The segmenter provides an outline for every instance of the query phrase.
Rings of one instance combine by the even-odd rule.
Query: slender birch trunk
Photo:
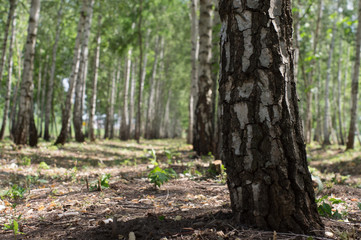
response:
[[[158,36],[155,43],[156,44],[155,49],[155,53],[152,71],[152,74],[150,80],[149,87],[149,91],[147,107],[146,121],[145,130],[145,134],[144,136],[146,139],[150,139],[153,131],[152,127],[153,125],[155,110],[155,102],[154,104],[155,96],[156,78],[158,63],[158,61],[160,49],[159,45],[161,41],[161,37]]]
[[[142,81],[142,77],[143,73],[142,74],[143,68],[142,70],[143,58],[143,43],[142,28],[142,24],[143,0],[139,0],[139,12],[138,17],[139,15],[138,28],[138,33],[139,53],[139,77],[138,94],[137,115],[137,121],[135,127],[135,138],[139,144],[140,140],[140,131],[142,120],[142,115],[141,117],[142,111],[142,101],[143,93],[142,88],[144,81]]]
[[[10,115],[10,123],[11,121],[10,128],[10,135],[13,140],[15,139],[15,133],[16,119],[16,115],[18,103],[18,97],[19,87],[21,80],[21,74],[22,56],[19,44],[16,43],[17,47],[18,63],[18,70],[16,86],[14,87],[13,94],[12,105]]]
[[[164,81],[163,77],[164,75],[164,47],[165,43],[164,42],[164,38],[162,38],[161,41],[161,48],[159,60],[159,74],[157,74],[155,88],[154,110],[154,117],[152,125],[152,130],[150,138],[153,139],[158,139],[160,135],[160,127],[163,120],[160,116],[163,116],[164,104],[163,106],[164,100],[164,91],[163,93]]]
[[[334,50],[337,27],[337,19],[335,19],[333,24],[332,37],[332,38],[329,51],[329,55],[327,65],[326,77],[325,90],[325,102],[324,115],[323,134],[324,138],[323,141],[323,145],[329,145],[331,144],[330,139],[330,123],[329,118],[330,120],[329,97],[329,84],[331,76],[331,67],[333,55]]]
[[[24,61],[24,65],[20,90],[19,110],[15,129],[14,142],[19,145],[21,145],[29,143],[30,146],[37,146],[37,136],[36,127],[34,122],[33,109],[33,90],[34,86],[33,79],[34,57],[38,23],[40,12],[40,0],[32,0],[31,4],[27,39],[25,49]]]
[[[342,39],[340,36],[339,43],[339,59],[338,64],[337,83],[337,113],[338,119],[339,133],[340,145],[344,145],[345,144],[343,136],[343,127],[342,120],[341,101],[342,75],[341,69],[342,61],[342,56],[343,52],[342,47]]]
[[[134,116],[135,108],[134,102],[135,104],[135,92],[136,78],[135,74],[136,62],[134,61],[131,68],[131,81],[130,94],[129,119],[129,132],[128,134],[130,138],[133,138],[135,129],[135,124],[133,120]]]
[[[9,46],[8,67],[8,76],[6,84],[6,89],[5,102],[3,114],[2,124],[0,132],[0,141],[3,139],[5,131],[8,118],[8,110],[10,105],[11,91],[12,78],[13,66],[13,44],[15,39],[16,33],[16,15],[14,12],[11,22],[11,36]]]
[[[65,105],[62,112],[62,125],[60,133],[55,143],[56,144],[62,144],[64,145],[68,137],[70,127],[71,113],[72,100],[74,91],[74,87],[76,83],[78,75],[81,52],[80,44],[83,38],[83,33],[85,29],[86,18],[87,12],[87,5],[85,0],[82,0],[82,8],[80,14],[79,22],[78,23],[77,36],[75,40],[74,53],[72,67],[72,71],[69,80],[69,86],[66,98]]]
[[[46,69],[42,66],[41,62],[39,65],[38,74],[37,92],[36,110],[36,113],[38,117],[37,125],[37,129],[39,130],[40,120],[41,109],[40,105],[41,97],[42,81],[42,77],[43,73],[42,70],[43,70],[45,74],[45,71],[43,69]],[[39,62],[41,58],[41,56],[40,55],[39,58]],[[46,60],[45,62],[47,62]]]
[[[4,39],[2,47],[2,52],[0,60],[0,80],[2,79],[3,73],[3,69],[5,64],[6,58],[6,52],[8,37],[9,29],[12,21],[13,21],[15,13],[15,10],[17,6],[17,0],[9,0],[10,6],[9,10],[8,15],[7,21],[5,25]]]
[[[355,58],[354,69],[352,80],[351,91],[351,115],[349,131],[348,136],[348,140],[346,146],[346,150],[355,148],[354,147],[354,140],[357,123],[357,108],[359,81],[360,56],[361,42],[361,1],[359,1],[358,12],[358,24],[356,36]]]
[[[142,70],[143,58],[143,53],[142,32],[142,18],[143,4],[143,0],[139,0],[139,12],[138,17],[139,15],[138,28],[138,33],[139,53],[139,78],[138,93],[137,114],[137,119],[135,129],[135,138],[138,144],[140,142],[141,126],[141,114],[142,94],[143,94],[142,87],[144,82],[142,78],[143,72],[142,74],[143,68]]]
[[[92,84],[92,89],[91,93],[92,93],[90,102],[89,121],[88,126],[89,124],[89,137],[90,141],[95,141],[94,126],[94,118],[96,110],[97,87],[98,78],[99,60],[100,53],[101,35],[101,26],[102,18],[101,14],[99,14],[98,19],[98,30],[96,40],[97,43],[95,52],[94,71],[93,79]]]
[[[52,52],[51,69],[49,81],[48,88],[46,96],[45,117],[44,130],[44,140],[46,141],[50,141],[49,124],[50,126],[50,115],[52,111],[53,100],[54,82],[56,66],[57,49],[61,31],[62,13],[62,8],[65,0],[61,0],[57,16],[56,34]]]
[[[39,114],[40,121],[39,128],[39,132],[38,136],[41,137],[43,134],[43,127],[45,111],[45,98],[47,87],[47,82],[49,70],[48,68],[48,64],[46,64],[46,66],[43,77],[44,78],[41,95],[40,106],[39,104],[40,110],[40,116]],[[48,58],[47,59],[48,61]]]
[[[195,126],[194,125],[194,119],[195,109],[197,101],[198,87],[197,83],[198,77],[198,63],[199,47],[199,43],[198,24],[199,24],[197,15],[198,7],[198,0],[192,0],[191,3],[191,47],[192,45],[191,54],[192,67],[191,76],[191,87],[189,103],[189,122],[187,138],[187,143],[192,145],[193,138],[193,134]]]
[[[129,118],[128,98],[130,77],[131,66],[132,62],[131,61],[132,53],[132,49],[129,49],[128,52],[127,60],[125,62],[125,74],[124,81],[125,79],[124,85],[123,102],[122,117],[122,121],[120,135],[120,139],[123,140],[128,140],[129,138],[129,130],[128,132],[129,124],[128,122]]]
[[[313,92],[312,94],[311,88],[306,94],[306,116],[304,132],[305,132],[305,139],[306,143],[310,143],[312,138],[312,106]],[[318,51],[318,47],[320,32],[321,22],[322,16],[323,0],[319,0],[317,18],[316,25],[313,42],[313,56],[315,57]],[[313,86],[314,72],[316,60],[314,59],[312,60],[311,61],[311,67],[312,67],[310,72],[308,75],[308,79],[305,78],[305,79],[307,86]]]
[[[109,135],[109,139],[113,139],[114,137],[114,109],[115,97],[116,73],[116,69],[114,69],[112,75],[112,82],[110,92],[110,101],[109,112],[108,123]]]
[[[212,0],[200,0],[200,8],[199,31],[200,40],[199,57],[199,67],[198,90],[198,98],[195,113],[195,131],[193,134],[193,147],[198,155],[206,155],[213,150],[213,146],[212,141],[213,137],[212,120],[213,115],[212,110],[212,87],[213,85],[211,71],[212,47],[212,12],[213,4]]]
[[[83,114],[82,109],[83,103],[82,101],[85,88],[85,83],[87,74],[88,54],[88,43],[90,32],[91,25],[92,21],[93,8],[94,0],[89,0],[91,1],[86,1],[87,5],[86,18],[84,26],[84,30],[83,37],[81,45],[81,55],[79,67],[79,72],[77,76],[76,84],[75,89],[75,96],[73,114],[73,123],[75,135],[75,140],[78,142],[84,142],[85,137],[82,131],[83,120],[82,116]]]

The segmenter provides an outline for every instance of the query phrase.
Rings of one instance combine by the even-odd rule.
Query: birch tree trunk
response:
[[[356,123],[357,117],[357,103],[358,99],[359,77],[360,60],[361,38],[361,1],[359,1],[358,12],[358,24],[356,36],[356,42],[355,53],[356,53],[355,57],[354,70],[352,78],[351,93],[351,101],[352,101],[351,105],[350,128],[349,126],[348,140],[346,146],[346,150],[355,148],[354,147],[354,140],[357,122]]]
[[[61,0],[57,16],[56,34],[54,43],[52,51],[51,70],[50,75],[46,97],[45,115],[44,132],[44,140],[46,141],[50,141],[49,124],[50,126],[50,115],[52,111],[53,100],[54,82],[56,66],[56,60],[58,44],[60,36],[61,31],[62,11],[64,0]]]
[[[114,137],[114,112],[115,94],[116,74],[116,69],[114,69],[112,75],[112,82],[110,92],[110,103],[109,110],[108,123],[109,135],[109,139],[113,139]]]
[[[45,105],[45,98],[47,87],[47,82],[49,69],[48,68],[48,64],[46,64],[46,68],[44,69],[44,73],[43,78],[44,78],[41,95],[40,106],[39,104],[40,109],[40,113],[39,118],[40,118],[39,131],[38,137],[41,137],[43,134],[43,128]],[[48,62],[48,57],[47,60]]]
[[[82,101],[85,88],[85,83],[87,74],[88,54],[88,43],[90,32],[91,25],[92,21],[93,8],[94,0],[85,1],[87,6],[86,17],[82,42],[81,45],[81,58],[79,68],[79,72],[77,76],[75,91],[75,96],[73,114],[73,121],[75,136],[75,140],[78,142],[84,142],[85,137],[82,131],[82,125],[83,121],[82,116],[83,115],[82,108],[83,103]]]
[[[161,41],[161,37],[158,36],[155,43],[155,53],[153,65],[151,79],[150,77],[149,89],[149,93],[147,107],[146,122],[145,129],[145,133],[144,137],[147,139],[150,139],[152,134],[153,130],[152,128],[154,119],[155,111],[155,95],[156,79],[158,63],[160,48],[159,46]]]
[[[160,136],[160,128],[163,120],[161,116],[163,116],[164,104],[164,93],[163,89],[164,85],[164,78],[163,80],[164,72],[164,54],[165,42],[163,37],[161,40],[161,48],[159,60],[159,73],[157,77],[156,78],[155,91],[154,110],[154,116],[153,120],[152,125],[151,139],[158,139]]]
[[[342,120],[341,101],[342,75],[341,71],[342,59],[343,52],[342,47],[342,39],[340,36],[339,43],[339,59],[338,64],[337,83],[337,113],[338,119],[339,133],[340,145],[344,145],[345,144],[343,136],[343,127]]]
[[[98,19],[98,30],[96,40],[97,43],[95,52],[94,71],[93,79],[92,84],[92,89],[91,93],[92,93],[90,102],[89,121],[88,125],[89,127],[89,137],[90,141],[95,141],[94,126],[94,118],[96,110],[97,89],[98,76],[99,62],[100,51],[101,37],[101,26],[102,18],[101,14],[99,14]]]
[[[8,15],[7,21],[5,25],[4,39],[2,47],[2,52],[0,62],[0,80],[2,79],[3,73],[3,69],[5,64],[6,58],[6,52],[8,37],[9,29],[12,21],[13,21],[15,13],[15,10],[17,6],[17,0],[9,0],[10,6],[9,10]]]
[[[191,54],[192,67],[191,76],[191,87],[189,105],[189,122],[187,138],[187,143],[192,145],[193,137],[193,132],[195,127],[194,124],[194,119],[195,109],[197,101],[198,87],[197,83],[198,77],[198,62],[199,48],[198,19],[197,15],[198,7],[198,0],[192,0],[191,3],[191,47],[192,45]]]
[[[129,126],[128,119],[129,121],[128,95],[129,91],[130,73],[131,69],[131,65],[132,49],[129,49],[128,52],[127,60],[125,62],[125,76],[124,80],[125,80],[124,84],[123,103],[122,117],[120,133],[120,139],[123,140],[128,140],[129,138],[129,129],[128,131]]]
[[[200,8],[199,31],[200,40],[199,55],[199,67],[198,90],[198,98],[195,113],[195,131],[193,134],[193,147],[198,155],[206,155],[213,150],[213,146],[212,142],[213,138],[212,120],[213,116],[212,109],[212,77],[211,70],[212,48],[212,12],[213,4],[212,0],[200,0]]]
[[[85,0],[82,0],[82,7],[78,24],[77,35],[75,41],[74,53],[72,65],[72,71],[69,80],[69,86],[66,98],[65,105],[62,112],[62,125],[60,133],[55,143],[56,144],[65,144],[68,137],[70,127],[71,113],[71,108],[72,104],[71,103],[73,96],[74,91],[74,87],[76,83],[78,75],[81,52],[80,44],[83,38],[83,33],[85,29],[86,18],[87,12],[87,5]]]
[[[329,55],[327,65],[326,77],[325,90],[325,102],[324,115],[323,134],[324,138],[323,141],[323,145],[329,145],[331,144],[330,139],[330,119],[329,98],[329,85],[331,74],[331,68],[332,60],[334,49],[337,28],[337,19],[335,19],[333,24],[332,37],[332,38],[329,51]]]
[[[222,23],[221,38],[221,70],[219,91],[221,100],[222,124],[222,159],[227,170],[228,186],[230,192],[231,204],[236,220],[263,229],[285,232],[290,232],[313,234],[322,234],[323,225],[318,213],[310,174],[308,170],[302,125],[297,103],[296,84],[294,80],[294,67],[292,45],[292,31],[291,0],[278,0],[252,1],[244,0],[236,1],[220,0],[220,14]]]
[[[138,17],[139,15],[138,28],[138,33],[139,53],[139,77],[138,94],[137,113],[135,131],[135,138],[137,141],[137,143],[140,143],[141,125],[141,113],[142,95],[143,93],[142,88],[144,81],[142,81],[142,77],[143,73],[142,74],[143,54],[142,33],[142,18],[143,4],[143,0],[139,0],[139,12]]]
[[[311,88],[306,94],[306,110],[305,131],[305,139],[306,143],[310,143],[312,138],[312,106],[313,92],[312,94]],[[318,51],[318,47],[320,31],[322,15],[323,1],[324,0],[319,0],[317,18],[316,25],[313,42],[313,56],[315,57]],[[312,67],[310,72],[308,76],[307,86],[312,86],[313,84],[315,64],[315,59],[311,60],[311,62]],[[317,126],[320,127],[322,126]]]
[[[135,89],[136,81],[135,70],[136,66],[135,61],[134,61],[131,68],[131,81],[130,94],[129,119],[129,132],[128,134],[130,138],[133,138],[135,129],[135,124],[133,120],[134,116],[135,108],[134,110],[135,104],[134,106],[135,100]]]
[[[33,79],[34,57],[38,23],[40,12],[40,0],[32,0],[31,2],[30,15],[29,19],[27,40],[25,45],[24,66],[22,76],[22,80],[20,90],[19,108],[17,120],[15,129],[14,142],[19,145],[27,144],[29,139],[29,146],[37,146],[37,136],[33,113],[33,90],[34,86]]]
[[[10,135],[13,140],[15,139],[15,135],[16,119],[16,115],[18,103],[18,99],[19,85],[21,81],[21,74],[22,56],[21,51],[19,45],[19,44],[16,43],[17,47],[18,63],[18,70],[16,86],[14,87],[13,94],[12,105],[10,115],[10,123],[11,121],[10,128]]]
[[[8,112],[10,104],[11,90],[12,77],[13,67],[13,44],[15,39],[16,33],[16,15],[14,12],[12,20],[11,21],[11,36],[9,46],[8,67],[8,76],[6,84],[6,88],[5,101],[3,114],[2,125],[0,131],[0,141],[3,139],[5,131],[8,118]]]

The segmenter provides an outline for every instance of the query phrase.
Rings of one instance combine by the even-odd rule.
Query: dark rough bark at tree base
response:
[[[270,230],[321,235],[324,227],[318,213],[310,174],[308,169],[302,127],[297,104],[296,85],[293,74],[292,28],[291,5],[290,0],[277,0],[255,1],[238,0],[232,1],[220,0],[220,14],[222,22],[221,39],[221,59],[220,92],[222,119],[222,151],[221,155],[226,167],[232,208],[236,219],[243,223],[263,229]]]

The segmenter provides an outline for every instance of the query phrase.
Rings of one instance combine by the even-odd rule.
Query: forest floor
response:
[[[324,188],[317,193],[320,209],[324,211],[322,219],[326,227],[327,236],[320,238],[309,238],[303,235],[269,232],[235,225],[232,221],[228,191],[225,182],[225,174],[215,176],[208,166],[212,160],[212,156],[196,158],[191,146],[178,139],[168,140],[143,140],[140,145],[133,141],[104,140],[93,143],[72,143],[57,147],[41,141],[38,148],[19,148],[8,141],[0,143],[0,209],[0,239],[133,239],[132,235],[139,239],[361,239],[361,152],[355,151],[344,152],[342,148],[334,146],[323,149],[316,145],[309,146],[308,150],[311,172],[320,178]],[[177,173],[177,177],[156,188],[148,177],[157,161],[162,170],[172,168]],[[161,179],[166,180],[172,176],[168,171],[155,173]]]

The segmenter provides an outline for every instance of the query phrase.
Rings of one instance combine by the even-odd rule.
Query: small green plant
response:
[[[30,166],[31,164],[31,159],[29,157],[25,156],[21,158],[21,160],[17,163],[20,165],[26,166]]]
[[[361,210],[361,202],[357,202],[359,203],[357,205],[360,210]]]
[[[168,160],[168,164],[171,164],[173,159],[173,155],[174,156],[172,152],[169,150],[164,150],[164,154],[165,154]]]
[[[109,182],[111,175],[109,174],[104,174],[97,180],[92,182],[92,183],[89,189],[90,191],[94,191],[97,190],[102,191],[102,188],[109,188]]]
[[[24,197],[24,193],[26,192],[26,189],[22,187],[17,185],[18,184],[14,184],[13,186],[12,184],[12,188],[5,192],[4,196],[11,198],[16,201],[17,200],[18,200]]]
[[[20,231],[19,224],[19,222],[21,218],[22,215],[21,214],[17,216],[16,215],[16,204],[13,204],[12,207],[14,209],[15,213],[14,217],[8,222],[10,223],[4,224],[3,230],[12,230],[14,235],[15,240],[16,238],[16,236],[20,234],[24,234]]]
[[[149,178],[151,183],[154,183],[155,188],[160,186],[167,182],[172,178],[176,178],[177,174],[176,173],[173,169],[162,169],[158,166],[157,166],[149,173],[148,178]]]
[[[327,195],[324,196],[318,199],[316,199],[316,203],[318,204],[318,211],[321,216],[334,218],[335,219],[340,219],[348,213],[344,211],[341,214],[338,210],[334,211],[332,209],[332,205],[337,204],[344,203],[346,202],[339,199],[331,198],[330,197],[329,199]],[[328,201],[329,203],[325,202]]]
[[[38,165],[38,169],[49,169],[50,168],[46,162],[40,162],[39,167]]]
[[[157,158],[156,153],[154,149],[152,149],[149,151],[148,152],[151,156],[149,159],[152,165],[157,166],[158,166]]]

